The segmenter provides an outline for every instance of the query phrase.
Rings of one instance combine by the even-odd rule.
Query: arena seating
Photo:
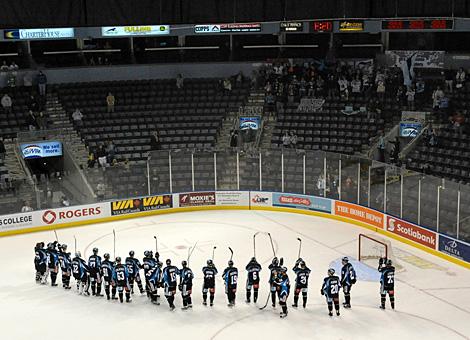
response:
[[[16,138],[16,133],[27,128],[26,121],[26,117],[28,110],[28,103],[29,97],[31,93],[31,89],[24,87],[18,87],[16,88],[12,88],[4,89],[0,95],[0,99],[7,92],[12,99],[13,106],[12,107],[12,113],[10,114],[5,113],[1,107],[0,111],[0,136],[7,138]]]

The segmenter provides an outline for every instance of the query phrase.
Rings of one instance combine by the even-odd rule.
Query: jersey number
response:
[[[124,272],[118,272],[117,274],[117,278],[119,281],[123,281],[125,277]]]

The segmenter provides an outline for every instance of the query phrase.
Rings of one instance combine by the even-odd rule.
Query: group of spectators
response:
[[[101,143],[96,150],[90,150],[88,156],[88,162],[87,164],[88,168],[94,168],[96,164],[99,168],[105,168],[111,166],[117,165],[116,152],[116,147],[112,140],[108,142]]]

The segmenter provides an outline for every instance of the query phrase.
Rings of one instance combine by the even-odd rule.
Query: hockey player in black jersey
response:
[[[139,288],[141,294],[144,293],[143,286],[139,271],[142,267],[139,260],[138,259],[134,257],[135,253],[134,251],[130,251],[129,253],[129,257],[127,257],[125,261],[128,271],[129,279],[129,283],[132,295],[134,292],[134,281],[138,283],[137,284]]]
[[[282,309],[279,317],[284,318],[288,315],[287,301],[290,291],[290,282],[287,273],[287,268],[281,267],[273,283],[277,288],[279,303]]]
[[[103,296],[101,293],[102,282],[101,275],[101,268],[102,262],[101,258],[98,254],[98,248],[93,248],[93,255],[89,256],[88,265],[90,268],[90,279],[92,294],[94,296]]]
[[[123,303],[123,296],[125,291],[126,298],[126,302],[131,302],[131,297],[129,281],[129,276],[127,266],[122,264],[120,257],[116,257],[115,263],[116,263],[114,270],[114,276],[113,281],[116,283],[120,302]]]
[[[107,300],[111,300],[110,287],[112,287],[112,300],[116,299],[116,286],[113,280],[114,268],[114,264],[110,259],[110,254],[106,253],[104,255],[104,260],[101,264],[101,273],[103,280],[105,293],[107,297]]]
[[[180,276],[180,281],[179,288],[181,292],[183,301],[183,305],[182,309],[185,310],[192,307],[192,301],[191,297],[192,289],[193,282],[192,281],[194,277],[192,270],[187,266],[187,261],[182,261],[182,268],[179,272]]]
[[[146,284],[145,289],[146,292],[148,297],[150,298],[150,290],[149,283],[147,279],[147,273],[153,268],[157,265],[157,261],[158,260],[153,257],[153,252],[148,250],[144,252],[144,257],[142,262],[142,266],[144,270],[144,275]]]
[[[72,264],[71,255],[67,250],[67,244],[63,244],[58,246],[59,250],[58,256],[62,274],[62,284],[63,288],[67,289],[71,289],[70,285],[71,271]]]
[[[253,300],[256,304],[258,298],[258,294],[260,278],[259,274],[261,270],[261,265],[257,261],[254,256],[247,265],[246,269],[248,273],[247,277],[246,290],[246,302],[249,303],[251,302],[251,290],[253,287]]]
[[[335,271],[332,267],[328,271],[328,276],[324,280],[321,290],[321,294],[325,296],[327,303],[330,316],[333,316],[333,303],[338,317],[340,314],[339,297],[340,281],[339,277],[334,275]]]
[[[218,272],[212,260],[209,259],[207,262],[207,266],[203,267],[202,271],[204,276],[203,291],[202,289],[203,297],[203,305],[207,305],[207,297],[209,291],[210,297],[210,306],[213,306],[214,299],[215,293],[215,277],[218,273]]]
[[[179,269],[175,266],[171,265],[171,260],[167,258],[166,262],[166,266],[163,270],[163,283],[166,297],[169,304],[171,310],[175,309],[174,303],[177,286],[177,277],[179,274]]]
[[[271,264],[267,267],[270,271],[270,277],[269,281],[271,292],[272,307],[276,307],[276,295],[277,287],[274,283],[274,281],[279,273],[281,268],[277,257],[274,257]]]
[[[158,305],[160,304],[158,300],[158,287],[162,287],[162,264],[161,262],[157,262],[157,263],[154,267],[147,271],[146,276],[146,281],[148,282],[149,288],[149,297],[152,303]]]
[[[222,277],[224,281],[225,285],[225,290],[227,295],[228,301],[228,306],[231,307],[235,306],[236,292],[237,288],[238,274],[238,270],[237,268],[233,266],[233,262],[231,259],[228,263],[228,267],[224,270]]]
[[[343,304],[344,308],[351,308],[351,303],[350,305],[351,299],[350,293],[351,291],[352,285],[356,283],[356,273],[352,265],[349,261],[348,257],[342,257],[342,264],[343,266],[341,272],[341,285],[343,290],[345,301]]]
[[[311,271],[306,265],[304,261],[300,257],[296,262],[293,270],[296,275],[296,281],[294,295],[294,303],[292,306],[296,308],[298,307],[299,294],[302,292],[303,304],[303,308],[306,308],[307,301],[308,283],[309,276]]]
[[[77,283],[77,291],[79,294],[90,295],[88,289],[89,291],[89,268],[85,261],[81,257],[81,252],[77,251],[73,260],[72,261],[72,273]]]
[[[56,249],[57,243],[56,241],[52,243],[48,243],[46,253],[47,259],[47,263],[46,282],[47,284],[47,278],[49,273],[50,273],[51,279],[51,286],[57,286],[56,280],[57,280],[58,271],[59,263],[58,253]]]
[[[35,277],[36,283],[46,284],[45,283],[45,276],[47,268],[47,257],[43,242],[40,242],[36,244],[35,249],[35,257],[34,262],[36,271],[36,275]]]
[[[381,298],[381,303],[380,308],[385,309],[386,296],[388,292],[391,306],[393,310],[395,307],[394,283],[395,277],[395,268],[392,264],[392,260],[384,258],[379,258],[379,265],[378,269],[381,274],[380,282],[381,284],[380,292]]]

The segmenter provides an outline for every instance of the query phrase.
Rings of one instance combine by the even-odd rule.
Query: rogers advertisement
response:
[[[391,216],[387,216],[387,231],[391,232],[395,234],[433,249],[436,249],[437,241],[437,236],[435,232],[426,229],[413,224]]]
[[[195,192],[192,193],[179,194],[179,207],[201,206],[216,205],[216,197],[215,192]]]
[[[41,215],[41,222],[46,225],[74,222],[92,219],[96,219],[102,217],[109,216],[109,209],[106,209],[105,204],[94,204],[96,205],[78,207],[74,208],[74,207],[55,209],[40,211]]]

